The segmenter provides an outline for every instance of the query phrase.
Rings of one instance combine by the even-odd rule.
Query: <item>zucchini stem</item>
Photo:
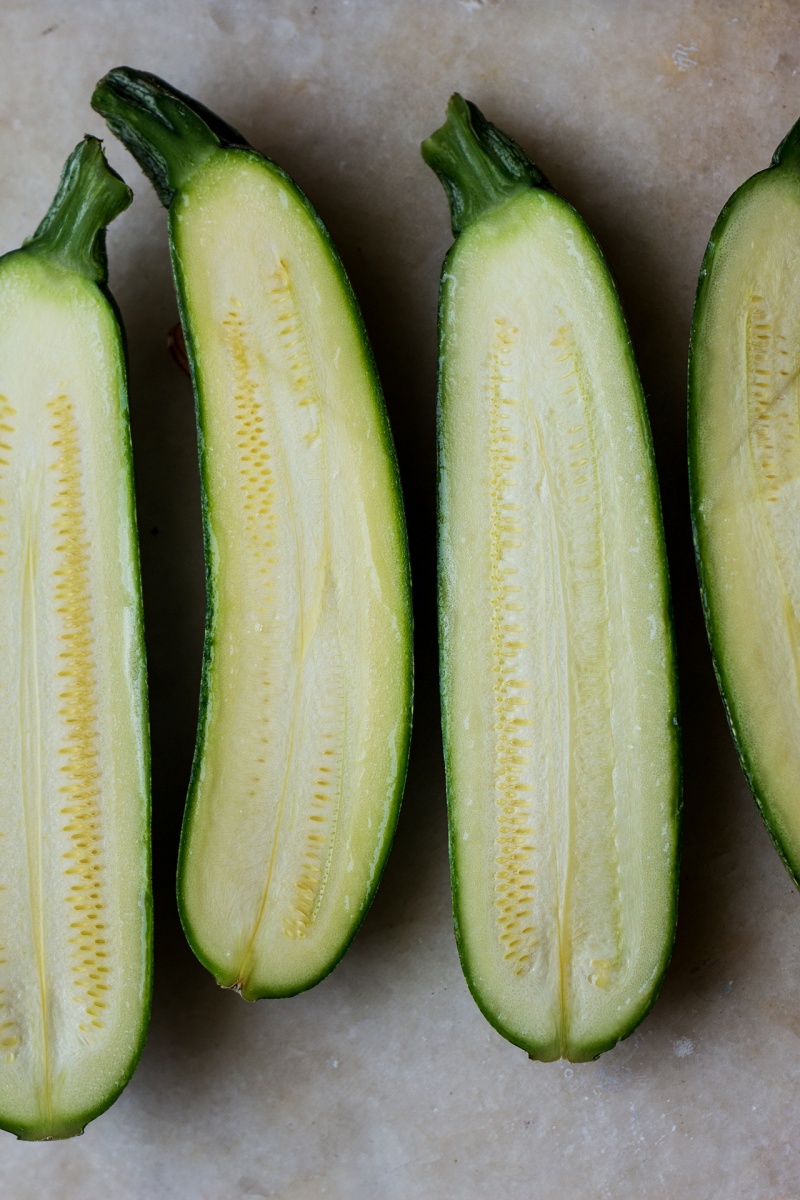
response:
[[[107,282],[107,263],[105,237],[106,226],[131,204],[132,191],[108,164],[98,139],[87,135],[75,148],[65,164],[57,192],[48,212],[31,238],[24,243],[26,250],[45,256],[99,284]]]
[[[183,188],[197,169],[213,154],[222,147],[234,146],[247,147],[247,143],[237,131],[197,102],[172,87],[154,75],[127,67],[120,67],[111,71],[98,83],[92,98],[92,107],[104,117],[111,130],[123,143],[151,181],[162,203],[168,208],[176,192]]]
[[[449,100],[445,124],[421,144],[423,160],[436,172],[445,190],[450,207],[453,233],[455,237],[468,225],[515,195],[531,187],[550,188],[547,179],[513,140],[489,122],[475,105],[456,93]]]

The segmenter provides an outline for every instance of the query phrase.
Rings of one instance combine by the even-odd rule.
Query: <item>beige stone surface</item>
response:
[[[800,900],[771,846],[737,765],[716,691],[700,618],[687,515],[684,430],[686,345],[696,273],[714,217],[734,187],[762,166],[800,111],[800,9],[790,1],[592,0],[385,0],[86,0],[0,0],[0,248],[11,248],[33,230],[52,195],[63,160],[83,131],[104,132],[87,105],[94,80],[119,62],[151,69],[204,100],[290,171],[316,204],[341,249],[372,334],[397,440],[410,520],[418,625],[418,704],[410,776],[396,843],[376,902],[345,960],[323,984],[299,998],[248,1005],[216,988],[182,940],[172,896],[177,836],[193,742],[203,617],[201,536],[191,391],[166,351],[166,332],[175,321],[162,210],[128,155],[109,137],[108,155],[136,190],[136,202],[110,236],[111,282],[127,326],[152,702],[157,965],[152,1029],[139,1069],[118,1103],[73,1142],[31,1146],[0,1133],[0,1196],[5,1200],[232,1200],[243,1197],[415,1200],[623,1200],[645,1198],[790,1200],[800,1193]],[[674,958],[656,1008],[632,1037],[591,1065],[535,1064],[493,1032],[472,1003],[460,971],[451,928],[433,621],[435,316],[438,269],[450,239],[444,194],[418,155],[418,142],[441,122],[447,96],[458,88],[521,142],[595,229],[617,274],[647,392],[664,492],[678,630],[685,734],[685,845],[679,927]]]

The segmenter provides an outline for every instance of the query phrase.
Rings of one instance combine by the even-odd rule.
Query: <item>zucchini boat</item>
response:
[[[115,309],[106,290],[105,226],[130,204],[131,192],[105,161],[99,141],[87,137],[68,159],[54,203],[35,234],[22,248],[0,258],[0,693],[4,715],[4,747],[0,775],[0,1125],[23,1139],[61,1138],[76,1134],[115,1099],[134,1070],[144,1039],[150,1010],[151,928],[149,837],[149,762],[145,661],[123,343]]]
[[[421,148],[449,195],[455,241],[443,267],[440,300],[439,484],[440,649],[454,915],[462,965],[474,998],[495,1029],[539,1059],[589,1060],[629,1034],[650,1008],[670,955],[676,913],[679,777],[676,680],[660,505],[645,404],[617,294],[600,250],[585,224],[513,142],[487,122],[475,107],[454,95],[444,125]]]
[[[405,525],[391,435],[363,325],[342,265],[315,211],[286,174],[205,109],[152,76],[120,67],[99,84],[92,103],[147,171],[169,212],[169,235],[181,315],[196,393],[207,567],[207,629],[197,746],[181,843],[178,888],[183,926],[196,953],[222,986],[237,988],[246,999],[296,994],[321,980],[343,955],[372,899],[393,834],[405,777],[411,717],[411,613]]]
[[[726,203],[715,225],[701,268],[691,336],[689,379],[689,457],[692,521],[705,618],[717,677],[742,765],[775,845],[796,883],[800,881],[800,394],[800,350],[796,333],[800,314],[800,122],[776,151],[771,167],[747,180]]]

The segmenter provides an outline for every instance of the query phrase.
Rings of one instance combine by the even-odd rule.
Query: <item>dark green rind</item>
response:
[[[668,915],[662,960],[655,974],[650,992],[640,1007],[628,1015],[617,1034],[579,1048],[566,1046],[556,1054],[510,1029],[482,999],[469,959],[459,917],[459,874],[452,787],[452,755],[449,722],[449,700],[446,690],[442,685],[442,725],[447,791],[449,855],[455,936],[462,968],[470,993],[483,1016],[506,1040],[526,1051],[532,1059],[546,1061],[567,1057],[572,1062],[591,1061],[632,1034],[650,1012],[658,997],[674,946],[677,917],[682,817],[682,766],[679,715],[679,697],[672,602],[663,529],[663,519],[650,423],[629,333],[613,277],[597,240],[575,209],[559,197],[570,210],[607,271],[610,297],[614,303],[622,347],[636,383],[637,411],[645,447],[655,525],[660,532],[663,568],[661,575],[662,600],[668,620],[668,673],[671,684],[673,762],[675,770],[674,810],[676,854],[673,873],[672,906]],[[446,402],[440,365],[437,396],[437,526],[442,531],[445,522],[442,477],[445,470],[444,413]],[[438,540],[438,592],[440,676],[444,680],[449,650],[446,633],[447,607],[446,568],[441,535]],[[441,365],[447,353],[446,324],[447,283],[451,261],[458,244],[456,240],[444,260],[441,275],[438,312],[438,352]],[[536,185],[531,175],[530,187],[542,186],[552,191],[549,184]],[[454,228],[458,214],[462,210],[452,210]],[[490,211],[498,206],[492,203],[484,211]],[[471,111],[478,112],[474,105],[469,105]],[[515,189],[509,200],[521,189]]]
[[[168,208],[174,196],[209,156],[222,147],[249,147],[238,132],[202,105],[154,75],[127,67],[119,67],[108,73],[97,85],[92,97],[92,107],[102,115],[111,129],[135,158],[152,183],[162,203]]]
[[[395,831],[407,774],[413,706],[413,619],[407,533],[396,452],[372,352],[358,304],[340,258],[323,223],[312,204],[282,168],[252,148],[217,117],[157,78],[123,68],[110,73],[96,90],[93,105],[105,115],[106,101],[97,102],[104,84],[124,73],[136,76],[141,88],[153,80],[159,94],[189,105],[196,116],[210,117],[209,128],[228,130],[232,137],[217,139],[216,153],[243,155],[279,178],[294,194],[313,221],[342,284],[351,318],[360,336],[366,372],[370,380],[384,448],[391,469],[400,543],[403,549],[405,623],[409,634],[405,702],[408,714],[404,743],[399,749],[397,786],[391,801],[383,845],[379,849],[373,883],[367,896],[363,899],[351,931],[321,972],[291,988],[240,992],[245,999],[282,998],[305,992],[326,977],[340,962],[359,929],[377,891]],[[192,821],[196,804],[203,756],[214,650],[214,630],[217,602],[215,565],[213,559],[210,515],[213,504],[207,474],[203,412],[203,391],[183,274],[173,229],[174,201],[180,189],[173,190],[167,202],[155,179],[153,184],[169,211],[169,240],[180,317],[190,365],[194,391],[200,467],[206,582],[206,620],[198,719],[198,730],[178,856],[178,908],[185,935],[196,957],[222,987],[231,987],[228,970],[205,955],[201,941],[190,922],[182,888]],[[147,159],[140,158],[139,137],[129,134],[123,126],[139,117],[135,109],[129,114],[120,99],[112,128],[149,175],[152,168]],[[207,142],[208,131],[201,137]]]
[[[129,515],[132,530],[133,578],[138,604],[136,625],[139,645],[138,688],[145,759],[146,803],[144,826],[148,835],[143,846],[147,887],[143,898],[144,912],[145,977],[142,995],[142,1017],[139,1035],[126,1068],[101,1100],[92,1109],[48,1129],[13,1121],[0,1114],[0,1128],[25,1141],[61,1140],[82,1134],[89,1123],[108,1109],[118,1098],[133,1076],[144,1049],[151,1016],[153,985],[153,924],[151,826],[151,753],[149,733],[149,711],[141,578],[132,448],[127,389],[127,349],[123,324],[118,307],[107,287],[107,260],[105,250],[105,224],[88,238],[86,217],[92,212],[94,219],[109,222],[129,206],[133,194],[106,162],[99,139],[87,137],[75,149],[65,165],[59,189],[47,215],[33,236],[21,248],[0,257],[0,271],[6,259],[22,255],[45,256],[65,269],[75,271],[93,281],[109,306],[111,318],[109,326],[116,329],[120,386],[118,392],[123,440],[122,452],[126,468]],[[80,253],[72,253],[69,248],[68,208],[61,203],[66,193],[70,206],[78,206],[85,217],[75,225],[76,236],[80,239]],[[79,197],[70,195],[78,178],[87,179],[87,172],[91,174],[92,202],[81,207]],[[110,189],[105,202],[97,193],[104,185]],[[49,240],[51,229],[57,248],[56,254],[51,252]],[[56,231],[56,223],[64,221],[64,228]]]
[[[758,187],[760,182],[777,170],[800,174],[800,121],[798,121],[777,148],[770,167],[752,176],[735,191],[723,207],[714,225],[701,266],[691,326],[688,365],[688,464],[690,505],[693,540],[702,606],[715,675],[732,737],[748,784],[777,853],[796,886],[800,889],[800,860],[793,862],[787,852],[780,830],[780,823],[773,813],[766,784],[761,780],[740,727],[733,698],[734,693],[727,676],[723,641],[713,611],[713,593],[704,569],[705,542],[700,506],[702,501],[700,480],[699,443],[696,430],[701,388],[699,377],[701,372],[696,345],[718,244],[725,229],[734,216],[740,200]],[[800,205],[800,180],[798,180],[798,201]]]
[[[800,174],[800,120],[798,120],[774,152],[771,168],[783,167]],[[752,176],[751,182],[759,176]]]

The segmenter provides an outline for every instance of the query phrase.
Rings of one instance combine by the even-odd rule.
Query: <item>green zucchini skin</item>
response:
[[[52,279],[54,289],[80,281],[80,287],[95,293],[95,300],[104,310],[104,333],[114,365],[116,379],[108,384],[109,405],[118,421],[119,444],[110,448],[121,456],[131,559],[129,563],[132,600],[131,652],[133,717],[138,729],[141,779],[140,840],[136,847],[140,857],[142,882],[138,902],[140,920],[139,962],[134,968],[139,974],[136,1002],[139,1023],[128,1039],[127,1051],[114,1076],[94,1100],[63,1116],[53,1112],[48,1120],[20,1121],[9,1108],[0,1112],[0,1127],[22,1140],[59,1140],[82,1134],[87,1125],[111,1106],[127,1085],[137,1066],[145,1044],[150,1019],[153,979],[153,918],[150,828],[151,810],[150,787],[151,760],[150,753],[146,657],[132,449],[127,392],[127,352],[121,315],[107,285],[106,226],[130,205],[133,193],[107,163],[99,140],[88,135],[76,147],[65,164],[56,196],[33,236],[23,246],[0,257],[0,284],[5,285],[8,272],[42,272],[41,280]]]
[[[769,781],[769,764],[759,760],[758,748],[746,734],[746,697],[738,697],[734,679],[736,648],[724,626],[719,590],[726,586],[721,576],[715,580],[711,566],[713,535],[703,511],[708,499],[704,476],[702,425],[706,400],[705,366],[703,342],[705,327],[712,319],[711,303],[720,267],[720,247],[749,206],[755,205],[760,194],[766,194],[779,178],[789,187],[794,183],[795,203],[800,210],[800,121],[788,133],[774,153],[770,166],[750,177],[728,198],[713,227],[700,269],[691,328],[688,367],[688,458],[690,507],[695,558],[702,606],[715,675],[732,738],[744,773],[774,847],[795,885],[800,887],[800,854],[797,847],[798,831],[793,835],[777,808],[774,781]],[[781,238],[782,230],[775,229],[775,241]],[[754,612],[754,619],[757,624],[761,614]]]
[[[234,986],[246,1000],[292,996],[315,986],[337,966],[361,924],[374,897],[389,851],[399,813],[407,772],[413,702],[413,623],[407,537],[396,454],[371,348],[353,290],[326,227],[305,195],[279,166],[257,151],[235,130],[196,101],[152,75],[125,67],[110,72],[98,85],[92,103],[141,164],[168,210],[169,240],[179,310],[194,387],[200,467],[206,579],[206,623],[196,744],[180,843],[178,867],[178,904],[185,935],[198,959],[224,988]],[[186,887],[204,763],[208,752],[209,722],[220,611],[218,558],[212,528],[214,496],[209,474],[208,406],[200,362],[202,333],[195,328],[184,260],[179,243],[183,183],[213,154],[220,152],[229,159],[251,164],[282,184],[302,208],[321,239],[340,286],[348,318],[359,334],[363,373],[369,381],[382,452],[389,467],[395,524],[401,554],[402,610],[396,615],[404,633],[406,649],[400,703],[406,714],[397,753],[397,769],[382,838],[375,851],[369,886],[347,931],[314,971],[282,985],[232,986],[227,965],[209,952],[188,908]]]
[[[660,955],[645,995],[629,1008],[612,1033],[583,1039],[580,1045],[564,1037],[556,1050],[521,1032],[519,1024],[509,1022],[485,990],[463,914],[465,894],[474,884],[462,867],[455,807],[456,747],[451,689],[453,673],[452,616],[459,598],[451,596],[451,570],[445,533],[449,523],[445,480],[450,467],[446,428],[448,404],[457,410],[458,398],[447,394],[445,379],[453,322],[452,305],[456,287],[454,267],[463,231],[479,226],[480,222],[533,188],[555,194],[547,179],[511,139],[489,123],[475,106],[456,95],[449,102],[446,125],[422,145],[422,154],[442,182],[449,200],[455,241],[442,264],[438,319],[439,380],[437,402],[438,481],[437,489],[439,633],[442,723],[447,789],[449,849],[455,935],[463,972],[472,997],[485,1018],[507,1040],[525,1050],[531,1059],[567,1058],[575,1062],[593,1060],[633,1032],[654,1006],[671,956],[677,919],[682,794],[678,688],[670,590],[657,478],[649,421],[628,331],[614,283],[596,240],[578,213],[561,199],[605,270],[608,278],[608,297],[614,308],[618,343],[635,380],[635,417],[642,439],[650,490],[650,506],[660,543],[661,569],[657,583],[662,609],[666,615],[665,674],[669,682],[669,742],[671,747],[670,838],[673,846],[667,907],[664,911]]]

